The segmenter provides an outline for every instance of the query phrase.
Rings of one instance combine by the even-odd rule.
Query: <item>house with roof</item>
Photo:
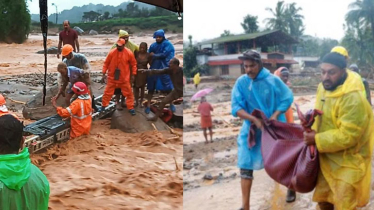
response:
[[[261,53],[262,60],[264,67],[273,72],[278,68],[284,66],[289,68],[294,64],[298,64],[298,62],[293,59],[292,50],[292,45],[299,42],[291,36],[279,30],[272,30],[257,33],[236,35],[216,38],[198,43],[198,47],[200,51],[197,56],[197,60],[200,65],[206,64],[209,65],[210,71],[210,75],[221,76],[226,75],[234,77],[238,77],[244,73],[244,68],[242,67],[242,63],[238,58],[243,52],[249,49],[254,49]]]

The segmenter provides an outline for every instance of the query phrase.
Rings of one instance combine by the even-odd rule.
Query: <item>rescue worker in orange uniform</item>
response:
[[[53,106],[57,109],[57,112],[62,118],[71,117],[71,124],[70,139],[75,138],[85,134],[89,134],[91,128],[92,118],[92,105],[91,107],[92,99],[88,93],[88,89],[86,85],[82,82],[76,82],[72,88],[73,92],[79,97],[74,101],[72,102],[70,106],[65,109],[61,107],[57,107],[56,102],[56,97],[53,98],[52,101]]]
[[[3,95],[1,93],[0,95],[0,117],[4,115],[5,115],[9,114],[13,116],[17,119],[20,119],[17,116],[9,112],[6,106],[6,101]]]
[[[104,81],[107,73],[108,73],[107,79],[107,83],[102,99],[102,106],[100,111],[103,111],[108,106],[111,99],[114,93],[115,89],[120,88],[123,95],[127,98],[126,103],[128,109],[131,115],[135,115],[134,104],[134,96],[130,85],[134,82],[135,75],[137,74],[137,63],[133,53],[130,49],[125,48],[126,41],[121,38],[117,41],[117,48],[111,50],[108,54],[104,63],[102,72],[103,74],[102,81]],[[132,73],[130,79],[130,65]]]

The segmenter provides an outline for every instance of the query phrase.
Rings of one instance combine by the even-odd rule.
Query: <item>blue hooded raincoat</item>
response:
[[[162,29],[155,31],[153,38],[160,36],[164,38],[164,40],[160,43],[155,42],[150,46],[148,51],[149,53],[153,52],[154,54],[152,58],[152,63],[150,67],[150,69],[164,69],[168,67],[169,63],[169,61],[173,58],[175,54],[175,50],[173,45],[172,44],[169,40],[165,39],[164,31]],[[163,91],[168,91],[173,89],[173,85],[169,75],[153,75],[148,77],[147,81],[147,85],[148,89],[153,90],[155,89]]]
[[[232,91],[232,97],[231,101],[232,105],[232,115],[237,117],[237,112],[242,109],[251,114],[254,109],[258,109],[264,112],[264,113],[269,119],[275,111],[281,111],[282,113],[278,118],[279,121],[286,122],[286,119],[284,113],[291,105],[293,101],[293,96],[292,92],[280,79],[269,72],[266,68],[262,68],[257,77],[253,80],[247,75],[243,75],[237,79]],[[242,169],[255,170],[263,169],[264,165],[261,153],[261,132],[256,132],[256,145],[250,149],[248,146],[248,137],[251,124],[249,120],[244,120],[242,127],[237,139],[238,149],[238,167]]]

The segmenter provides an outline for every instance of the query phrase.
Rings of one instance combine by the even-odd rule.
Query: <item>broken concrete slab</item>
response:
[[[147,121],[146,116],[147,118],[147,114],[144,113],[144,108],[135,108],[136,112],[136,116],[133,116],[129,113],[127,109],[121,110],[122,111],[117,110],[113,113],[111,121],[111,129],[118,129],[124,132],[129,133],[139,133],[152,130],[155,130],[152,124],[158,129],[156,130],[168,130],[168,126],[160,119],[156,121]],[[148,115],[153,116],[152,112]]]
[[[51,116],[57,113],[55,108],[52,105],[51,101],[52,97],[56,96],[58,92],[59,88],[57,84],[51,87],[47,87],[45,101],[45,106],[42,105],[43,97],[43,92],[41,91],[31,98],[24,106],[22,112],[23,116],[25,119],[38,120]],[[65,101],[64,97],[61,96],[57,101],[57,105],[60,106],[65,106]]]

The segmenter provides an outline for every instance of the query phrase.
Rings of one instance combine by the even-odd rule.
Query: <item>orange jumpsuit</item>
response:
[[[107,83],[102,99],[102,106],[108,106],[116,88],[120,88],[123,94],[126,98],[126,104],[128,109],[134,109],[134,96],[131,88],[130,79],[130,67],[131,65],[132,75],[136,76],[137,70],[137,63],[133,53],[129,49],[125,48],[120,52],[115,48],[109,52],[104,63],[102,74],[108,73],[107,79],[108,77]],[[116,68],[120,69],[120,75],[119,80],[115,80],[114,77]]]
[[[61,107],[57,107],[57,112],[61,117],[65,118],[71,116],[71,125],[70,138],[75,138],[80,136],[84,134],[89,134],[91,128],[92,116],[92,104],[91,97],[90,97],[83,99],[79,96],[76,100],[72,102],[70,106],[65,109]]]
[[[0,117],[4,115],[5,115],[9,114],[13,116],[17,119],[19,120],[19,119],[15,114],[8,112],[4,112],[0,111]]]
[[[294,120],[292,107],[290,107],[285,113],[285,115],[287,123],[294,123]],[[279,76],[277,77],[281,77],[281,68],[277,69],[274,73],[274,75]],[[291,85],[290,82],[287,82],[287,86],[290,86]]]

